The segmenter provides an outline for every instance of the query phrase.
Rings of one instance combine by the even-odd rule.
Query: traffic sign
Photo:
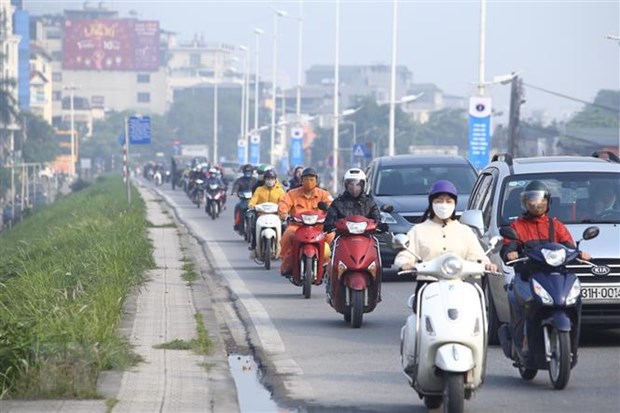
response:
[[[356,158],[364,159],[368,159],[371,157],[370,150],[363,144],[355,144],[352,149],[353,157]]]
[[[132,116],[128,118],[128,126],[129,144],[151,144],[151,126],[150,117],[146,116]]]

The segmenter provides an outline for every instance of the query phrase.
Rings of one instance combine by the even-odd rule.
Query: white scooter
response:
[[[406,250],[416,257],[417,263],[412,271],[402,271],[398,274],[409,273],[434,277],[438,280],[422,286],[417,295],[411,295],[407,305],[415,311],[409,316],[401,330],[401,367],[409,382],[430,410],[444,405],[444,412],[462,412],[464,407],[464,399],[470,399],[475,390],[482,384],[485,372],[487,343],[487,322],[484,293],[478,285],[463,281],[468,277],[479,278],[486,272],[483,263],[467,261],[452,253],[446,253],[432,260],[424,262],[409,249],[409,240],[405,234],[398,234],[393,237],[392,245],[395,250]],[[488,253],[494,250],[501,240],[500,236],[490,239]]]
[[[279,258],[280,254],[281,222],[277,213],[278,205],[271,202],[265,202],[254,207],[257,214],[255,234],[256,238],[256,261],[264,265],[265,269],[269,270],[271,267],[271,261]]]

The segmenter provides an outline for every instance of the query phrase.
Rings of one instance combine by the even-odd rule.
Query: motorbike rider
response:
[[[323,228],[325,232],[331,232],[335,227],[335,222],[339,219],[351,215],[360,215],[380,223],[379,226],[382,231],[387,230],[387,224],[380,222],[380,211],[375,201],[364,193],[365,186],[367,178],[364,172],[361,169],[353,168],[346,171],[344,178],[344,192],[334,200],[329,207],[327,213]]]
[[[263,176],[264,180],[263,185],[259,186],[253,194],[248,204],[248,208],[252,208],[257,205],[266,202],[270,202],[278,204],[285,194],[285,192],[277,178],[277,174],[274,168],[265,171]],[[256,236],[251,236],[250,254],[251,258],[255,258]],[[251,221],[251,233],[254,234],[255,228],[255,215]]]
[[[243,192],[251,192],[252,188],[257,180],[253,176],[253,166],[250,164],[245,164],[241,169],[243,175],[235,180],[232,187],[231,195],[237,195]],[[245,211],[240,211],[240,201],[235,205],[234,216],[234,230],[237,231],[241,222],[242,217],[241,214]]]
[[[257,180],[252,189],[252,193],[254,193],[259,186],[263,185],[264,173],[268,170],[274,169],[275,171],[275,167],[269,164],[260,164],[256,170],[257,174]]]
[[[504,239],[500,254],[504,262],[515,260],[522,254],[525,248],[551,242],[559,243],[571,248],[575,248],[575,243],[570,233],[563,223],[548,215],[551,203],[550,191],[542,181],[534,180],[529,183],[520,194],[521,204],[523,211],[523,215],[510,224],[518,236],[520,241]],[[532,298],[529,286],[527,265],[517,265],[514,272],[520,274],[511,280],[516,293],[525,301]],[[523,353],[527,353],[527,341],[524,333],[525,321],[523,314],[511,314],[514,327],[515,343],[522,343],[521,349]],[[584,260],[590,260],[591,256],[585,251],[581,251],[580,258]]]
[[[415,225],[408,231],[407,236],[410,241],[410,249],[414,252],[424,261],[431,260],[447,252],[453,253],[468,261],[480,261],[484,263],[487,271],[496,272],[498,267],[489,260],[471,228],[459,222],[456,218],[455,210],[458,197],[457,189],[452,182],[445,180],[439,180],[432,184],[428,196],[428,206],[422,217],[422,222]],[[417,260],[409,251],[400,251],[395,258],[395,266],[401,270],[412,270]],[[424,284],[434,281],[434,277],[418,276],[415,294],[417,298],[418,292]],[[415,312],[416,306],[414,302],[413,308]]]
[[[208,186],[214,183],[218,185],[220,191],[222,191],[222,198],[221,196],[222,204],[222,209],[226,209],[226,186],[222,178],[221,172],[216,167],[210,167],[208,170],[206,180],[205,187],[208,188]]]
[[[278,207],[278,212],[280,217],[283,221],[287,220],[290,216],[306,211],[319,211],[318,205],[320,201],[331,205],[333,199],[328,191],[318,187],[318,174],[314,168],[309,167],[302,170],[302,186],[288,191],[280,201]],[[282,236],[281,243],[281,256],[282,260],[280,269],[282,276],[289,277],[292,273],[292,247],[294,234],[301,225],[291,222]],[[326,242],[330,245],[334,238],[334,234],[331,233],[326,236]]]
[[[289,181],[289,190],[299,187],[302,185],[301,178],[302,173],[305,167],[301,165],[297,165],[293,170],[293,175],[291,179]]]

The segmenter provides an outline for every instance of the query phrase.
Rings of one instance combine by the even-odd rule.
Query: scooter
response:
[[[222,191],[220,187],[219,183],[210,182],[206,189],[206,197],[205,212],[214,220],[218,217],[221,211],[222,207]]]
[[[289,279],[295,286],[302,286],[302,294],[308,300],[311,296],[311,291],[312,285],[320,285],[323,279],[326,245],[326,238],[325,234],[322,230],[322,225],[325,220],[326,214],[322,212],[315,212],[307,211],[292,216],[290,220],[302,226],[294,233],[292,253],[297,259],[298,265],[293,265],[292,274]]]
[[[245,237],[246,229],[246,221],[245,217],[248,207],[248,203],[252,196],[252,191],[241,191],[237,194],[240,200],[235,208],[235,215],[234,220],[236,227],[236,232],[240,235]]]
[[[265,202],[254,207],[257,214],[255,226],[256,246],[256,261],[264,266],[265,270],[270,270],[271,266],[271,261],[280,258],[281,222],[277,213],[278,205],[271,202]]]
[[[372,312],[380,300],[381,276],[382,269],[378,241],[373,235],[377,228],[377,222],[359,215],[351,215],[344,218],[338,219],[335,224],[338,236],[334,241],[333,252],[329,266],[326,287],[327,301],[338,313],[343,314],[345,320],[354,328],[360,328],[363,321],[363,314]]]
[[[469,399],[483,382],[486,364],[487,338],[487,323],[484,292],[477,284],[465,282],[466,278],[479,278],[487,272],[483,263],[467,261],[452,253],[446,253],[424,263],[409,247],[409,239],[404,233],[393,236],[392,245],[394,250],[406,250],[418,260],[412,271],[400,271],[399,275],[407,274],[431,276],[438,280],[424,285],[413,295],[409,296],[408,307],[414,311],[407,319],[401,330],[401,367],[410,385],[418,394],[428,408],[433,409],[444,405],[444,412],[463,412],[465,399]],[[487,254],[499,246],[501,236],[490,239]]]
[[[153,173],[153,179],[156,186],[161,186],[163,181],[162,180],[162,175],[160,171],[159,170]]]
[[[192,201],[196,204],[197,208],[200,208],[202,200],[204,197],[204,190],[203,186],[204,182],[202,179],[197,179],[194,181],[194,185],[192,191]]]
[[[523,267],[507,287],[508,299],[511,317],[510,325],[504,323],[498,330],[499,339],[505,356],[513,360],[523,380],[532,380],[536,375],[538,370],[548,370],[550,379],[554,388],[560,390],[565,388],[569,381],[571,369],[577,364],[577,358],[581,313],[581,287],[578,278],[565,267],[571,260],[594,266],[591,262],[579,259],[579,245],[582,240],[589,240],[598,236],[600,228],[593,226],[585,229],[574,250],[558,243],[547,243],[524,248],[524,256],[505,263],[509,266],[520,262]],[[501,227],[500,234],[506,238],[518,241],[518,236],[512,227]],[[518,318],[524,319],[524,332],[517,332],[515,326]],[[522,339],[524,335],[528,345],[527,352],[522,349]]]

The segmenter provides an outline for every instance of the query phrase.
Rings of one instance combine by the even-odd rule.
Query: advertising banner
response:
[[[481,169],[489,163],[490,141],[491,98],[485,97],[471,97],[469,104],[469,148],[468,152],[469,160],[477,170]]]
[[[245,139],[238,139],[237,144],[237,163],[240,165],[246,163],[245,158],[245,153],[246,143]]]
[[[261,139],[260,134],[254,134],[250,136],[249,158],[249,163],[256,164],[260,163],[260,143]]]
[[[301,165],[304,163],[303,140],[303,132],[302,128],[291,128],[291,136],[289,154],[289,165]]]

